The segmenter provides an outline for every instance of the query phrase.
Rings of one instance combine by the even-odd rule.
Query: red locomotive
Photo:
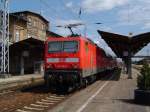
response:
[[[52,85],[54,87],[58,86],[56,85],[61,85],[67,89],[70,87],[78,87],[82,85],[84,85],[84,86],[88,83],[93,82],[96,78],[96,74],[103,71],[113,69],[117,66],[116,61],[110,56],[106,55],[106,54],[103,49],[99,47],[91,41],[89,39],[79,36],[75,37],[72,37],[48,38],[45,45],[45,74],[44,79],[45,77],[45,81],[48,85]]]

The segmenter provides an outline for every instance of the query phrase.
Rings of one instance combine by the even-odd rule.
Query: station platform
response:
[[[137,69],[133,69],[133,79],[128,79],[128,78],[127,74],[124,74],[122,73],[118,81],[110,79],[108,80],[100,80],[91,85],[84,89],[78,92],[72,96],[64,102],[60,104],[51,110],[48,111],[51,112],[150,112],[150,106],[135,104],[134,101],[134,89],[138,88],[136,87],[137,83],[136,82],[137,74],[139,74],[139,72]]]
[[[32,86],[42,83],[44,83],[44,80],[43,75],[39,74],[25,74],[27,75],[13,76],[12,76],[8,78],[0,78],[0,91],[11,89],[13,90],[14,89],[19,89]]]

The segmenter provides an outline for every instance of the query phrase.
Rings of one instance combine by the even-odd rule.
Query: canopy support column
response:
[[[128,59],[127,67],[128,75],[128,79],[132,79],[132,61],[130,56]]]
[[[127,62],[128,60],[127,65],[128,77],[128,79],[132,79],[132,64],[131,53],[131,49],[130,51],[131,47],[131,45],[128,49],[128,54],[129,52],[128,57]]]

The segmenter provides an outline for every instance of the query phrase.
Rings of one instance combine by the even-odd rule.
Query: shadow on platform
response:
[[[121,73],[121,69],[114,69],[116,70],[106,71],[104,72],[99,74],[98,79],[98,80],[107,81],[105,80],[118,81],[120,79]],[[110,79],[109,76],[110,78],[113,74],[113,78]]]
[[[114,100],[121,101],[121,102],[130,104],[143,106],[150,106],[150,103],[149,105],[147,104],[140,103],[136,103],[134,99],[112,99]]]

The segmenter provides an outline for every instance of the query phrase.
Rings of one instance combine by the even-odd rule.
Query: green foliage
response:
[[[148,64],[146,63],[145,63],[142,68],[140,72],[140,75],[138,76],[137,83],[138,88],[144,90],[150,90],[150,68]]]

